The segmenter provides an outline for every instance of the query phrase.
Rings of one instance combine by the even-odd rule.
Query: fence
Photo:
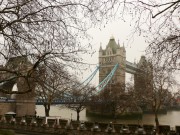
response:
[[[10,115],[6,115],[4,116],[0,116],[0,128],[3,129],[11,129],[16,131],[14,132],[18,132],[28,134],[41,134],[46,135],[44,134],[69,135],[104,135],[108,134],[119,135],[155,135],[155,129],[154,125],[144,125],[128,124],[126,125],[118,123],[112,123],[92,122],[87,122],[89,121],[82,122],[74,121],[70,121],[63,119],[52,118],[38,117],[29,116],[21,117],[14,117]],[[159,128],[159,134],[164,135],[179,135],[180,133],[180,126],[175,126],[175,130],[171,130],[170,126],[168,125],[160,125]]]

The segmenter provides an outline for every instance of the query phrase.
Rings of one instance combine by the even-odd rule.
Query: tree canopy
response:
[[[43,0],[39,1],[33,0],[0,0],[0,36],[1,40],[0,45],[1,50],[0,53],[0,62],[1,66],[0,71],[4,73],[10,73],[16,81],[20,76],[25,78],[28,77],[32,77],[32,73],[34,73],[41,64],[48,66],[52,64],[59,64],[63,67],[77,68],[76,63],[82,63],[82,58],[78,55],[81,53],[88,53],[89,44],[83,44],[79,41],[82,39],[88,38],[86,31],[98,23],[100,23],[109,16],[110,17],[112,9],[116,2],[116,0],[112,1],[107,0],[105,1],[96,1],[66,0],[61,1],[59,0]],[[27,70],[27,75],[21,73],[22,68],[13,69],[11,68],[7,68],[6,64],[10,58],[19,56],[26,56],[32,64]],[[1,77],[0,83],[3,83],[9,81],[9,77]],[[11,92],[1,88],[0,92],[11,93],[19,93],[18,91],[14,92]],[[27,92],[32,90],[28,89]]]
[[[10,73],[14,78],[4,77],[0,77],[0,84],[13,80],[16,80],[20,77],[26,78],[28,84],[28,77],[34,77],[32,75],[41,64],[48,66],[54,63],[59,64],[63,67],[80,68],[76,64],[82,64],[82,57],[78,54],[85,53],[89,53],[88,48],[92,45],[88,44],[82,44],[81,39],[89,39],[87,32],[88,29],[93,27],[97,24],[101,24],[104,20],[108,20],[115,15],[125,20],[124,16],[128,14],[132,17],[132,21],[135,32],[139,32],[139,34],[143,34],[149,43],[148,51],[147,52],[153,55],[154,60],[158,62],[161,61],[162,65],[170,70],[179,70],[180,45],[179,40],[180,27],[179,26],[179,12],[180,0],[167,0],[163,1],[149,0],[104,0],[105,1],[97,0],[98,1],[91,0],[87,1],[77,0],[76,1],[72,0],[43,0],[39,1],[33,0],[0,0],[0,36],[1,40],[0,45],[0,63],[1,65],[0,70],[2,74]],[[7,67],[7,63],[10,58],[18,56],[26,56],[32,65],[27,70],[25,75],[21,68],[17,68],[15,69]],[[0,87],[0,92],[11,93],[19,93],[17,92],[10,92]],[[28,89],[27,92],[32,90]]]
[[[180,54],[180,45],[179,40],[180,26],[179,28],[180,20],[180,1],[178,0],[163,0],[165,1],[157,0],[130,0],[126,1],[123,2],[125,2],[124,6],[124,10],[128,12],[132,18],[133,19],[132,24],[134,27],[134,33],[138,32],[140,34],[144,36],[149,45],[147,49],[147,54],[148,54],[152,55],[155,61],[171,71],[178,70],[180,69],[180,60],[179,62]]]

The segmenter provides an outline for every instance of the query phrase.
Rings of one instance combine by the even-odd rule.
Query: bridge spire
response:
[[[121,48],[120,47],[119,40],[118,38],[118,42],[117,49]]]
[[[110,38],[110,40],[113,39],[114,39],[114,38],[113,34]]]
[[[100,46],[99,51],[102,51],[102,43],[100,43]]]
[[[124,41],[123,43],[123,47],[122,48],[124,52],[126,52],[124,44]]]

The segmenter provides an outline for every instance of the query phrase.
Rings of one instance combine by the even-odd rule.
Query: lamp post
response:
[[[71,122],[72,120],[72,112],[71,114]]]

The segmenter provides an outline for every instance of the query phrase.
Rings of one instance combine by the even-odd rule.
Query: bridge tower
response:
[[[99,63],[100,67],[99,72],[99,82],[101,82],[110,72],[117,63],[119,64],[119,66],[111,80],[106,87],[106,88],[110,88],[113,89],[113,85],[117,85],[121,87],[124,86],[125,82],[125,77],[126,59],[126,51],[124,46],[120,46],[119,41],[117,44],[116,42],[114,38],[115,37],[111,37],[105,49],[102,49],[102,46],[100,46],[99,53]],[[119,89],[120,91],[120,88]]]
[[[35,87],[35,83],[33,79],[31,77],[28,79],[28,83],[23,77],[19,77],[7,82],[0,86],[1,87],[6,90],[11,91],[15,85],[17,86],[17,90],[21,92],[26,90],[30,89],[33,91],[23,94],[14,94],[10,96],[14,98],[12,99],[16,99],[16,103],[12,103],[0,104],[0,108],[3,105],[3,110],[0,109],[0,115],[2,115],[7,112],[11,111],[15,112],[17,116],[34,115],[35,113],[35,95],[34,91]],[[17,56],[15,57],[11,57],[7,62],[5,66],[5,68],[13,71],[19,71],[23,76],[23,74],[26,75],[29,69],[31,69],[33,65],[31,63],[26,56]],[[1,76],[0,80],[4,78],[10,78],[15,75],[8,72],[6,73],[1,74]],[[11,95],[6,95],[7,97]]]
[[[153,69],[152,64],[149,62],[147,60],[145,56],[141,56],[141,57],[138,63],[137,62],[137,66],[139,70],[135,72],[137,73],[135,74],[134,75],[134,88],[136,92],[139,96],[139,97],[143,97],[141,96],[145,95],[147,96],[147,93],[149,93],[152,91],[153,81],[153,73],[152,75],[153,71],[152,71]]]

